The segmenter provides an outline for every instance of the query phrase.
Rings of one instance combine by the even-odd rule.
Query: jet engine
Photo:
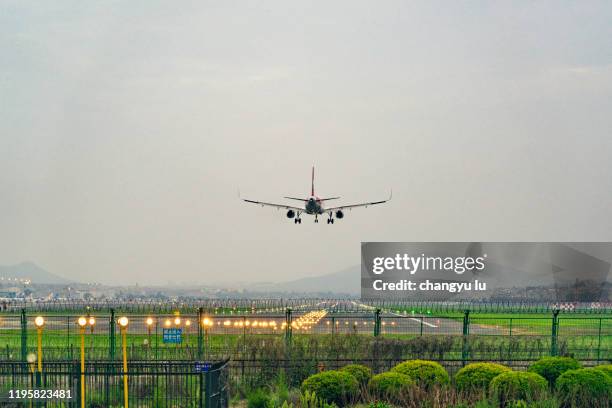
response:
[[[336,213],[336,218],[341,219],[345,216],[344,215],[343,211],[339,210]]]
[[[287,218],[291,218],[290,219],[295,217],[295,212],[292,210],[288,210],[287,215],[286,213]]]

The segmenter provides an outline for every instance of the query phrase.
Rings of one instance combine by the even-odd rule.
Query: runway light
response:
[[[120,326],[124,328],[128,326],[129,322],[129,319],[125,316],[123,316],[119,318],[118,322]]]
[[[186,320],[185,322],[185,326],[188,327],[191,325],[191,321],[190,320]]]
[[[78,321],[78,325],[83,328],[84,327],[87,325],[87,320],[86,318],[82,316],[83,317],[79,317]]]
[[[150,317],[149,316],[146,320],[146,322],[147,326],[151,326],[153,323],[153,319]]]
[[[95,318],[92,316],[90,317],[88,322],[90,326],[94,326],[96,322]]]
[[[174,324],[177,326],[179,326],[181,323],[181,321],[180,317],[176,317],[174,320]]]
[[[165,322],[165,326],[167,327],[171,326],[171,322],[170,319],[167,319]]]
[[[34,321],[36,327],[41,328],[44,326],[45,322],[44,318],[41,316],[37,316]]]

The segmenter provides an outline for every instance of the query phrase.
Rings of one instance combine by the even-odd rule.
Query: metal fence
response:
[[[193,363],[167,362],[163,363],[131,362],[126,374],[120,364],[105,362],[95,362],[87,364],[83,373],[84,383],[84,401],[86,407],[111,407],[124,405],[124,387],[123,378],[127,375],[128,387],[128,401],[130,406],[149,407],[223,408],[229,406],[228,377],[228,361],[222,361],[211,365],[208,371],[195,372]],[[71,362],[45,362],[42,372],[38,372],[35,365],[0,363],[0,405],[5,406],[28,406],[32,403],[48,407],[81,407],[81,374],[79,365]],[[56,397],[42,399],[14,398],[21,390],[54,390]]]
[[[334,369],[350,363],[364,363],[377,372],[385,371],[401,361],[419,358],[441,362],[451,372],[472,361],[493,361],[520,368],[542,357],[552,355],[571,355],[588,365],[612,362],[612,314],[602,314],[553,311],[498,313],[451,310],[435,312],[427,309],[391,307],[384,309],[361,305],[349,311],[338,310],[334,301],[291,309],[247,312],[230,309],[201,309],[158,313],[99,311],[89,308],[79,312],[20,310],[0,313],[0,390],[35,384],[36,374],[26,362],[32,355],[42,358],[43,370],[41,384],[74,387],[79,393],[81,341],[84,345],[86,397],[92,407],[121,405],[122,371],[119,361],[125,356],[130,366],[129,395],[142,406],[198,406],[203,396],[215,394],[201,391],[206,382],[194,369],[194,363],[200,361],[229,361],[219,382],[208,384],[215,389],[226,390],[216,394],[224,402],[228,382],[253,387],[265,386],[276,380],[278,374],[282,372],[290,386],[299,386],[303,379],[321,369]],[[181,329],[180,342],[165,342],[164,330]],[[77,324],[79,317],[94,317],[95,324],[82,327]],[[122,315],[129,319],[128,327],[122,331],[117,322]],[[36,316],[43,317],[44,325],[38,329],[34,323]],[[49,406],[65,406],[51,401]],[[123,338],[126,344],[124,355],[122,346]]]
[[[202,309],[195,312],[179,314],[128,314],[127,345],[128,357],[133,360],[198,360],[230,357],[235,360],[252,358],[254,348],[265,350],[266,346],[277,349],[291,343],[308,341],[320,349],[311,352],[319,357],[326,355],[347,355],[343,347],[348,341],[352,342],[353,358],[358,351],[367,359],[374,344],[407,357],[417,354],[434,357],[438,360],[534,360],[547,355],[572,355],[581,360],[608,361],[612,355],[612,315],[602,315],[554,312],[549,313],[492,315],[467,311],[442,314],[414,313],[410,311],[373,309],[359,313],[329,312],[325,309],[291,310],[254,314],[207,313]],[[95,325],[82,329],[76,324],[80,315],[67,313],[42,313],[45,322],[41,337],[44,359],[61,361],[77,359],[80,352],[80,342],[83,335],[88,359],[115,361],[121,357],[118,313],[92,313],[90,309],[83,314],[95,318]],[[28,353],[36,353],[38,334],[34,322],[35,314],[23,310],[19,313],[0,313],[0,361],[25,361]],[[180,343],[164,342],[164,330],[180,327],[181,334]]]
[[[181,298],[177,299],[124,299],[90,300],[68,299],[39,301],[18,299],[0,301],[0,311],[18,313],[23,309],[32,312],[48,313],[53,312],[79,312],[86,310],[98,313],[109,313],[111,309],[118,312],[139,314],[150,313],[156,314],[171,313],[177,311],[190,313],[201,308],[209,312],[248,314],[276,312],[282,312],[288,308],[295,310],[310,310],[323,307],[331,312],[348,313],[361,313],[366,309],[380,309],[385,310],[397,308],[423,313],[429,312],[441,314],[466,310],[479,313],[497,313],[502,312],[525,313],[551,313],[555,310],[561,310],[565,313],[591,313],[595,314],[612,313],[612,301],[604,302],[538,302],[523,300],[491,301],[476,302],[472,301],[449,301],[445,302],[425,301],[407,301],[359,300],[352,298],[298,298],[284,299],[280,298],[236,299],[218,299]]]

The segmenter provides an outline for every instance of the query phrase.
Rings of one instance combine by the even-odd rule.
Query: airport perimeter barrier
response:
[[[226,360],[210,364],[206,370],[192,362],[130,362],[127,373],[124,372],[121,364],[114,362],[90,362],[85,365],[85,371],[81,373],[79,364],[72,362],[46,362],[42,372],[38,372],[35,364],[11,364],[0,361],[0,405],[5,406],[32,406],[59,407],[81,407],[81,378],[84,378],[84,398],[86,407],[107,407],[124,405],[124,375],[127,376],[129,406],[140,407],[161,407],[225,408],[229,406],[229,366]],[[49,398],[40,398],[35,400],[19,399],[15,398],[18,392],[23,390],[40,391],[53,391]]]
[[[213,314],[201,309],[191,314],[125,314],[130,319],[127,331],[127,353],[130,360],[183,361],[218,359],[229,357],[233,360],[283,359],[291,352],[291,358],[330,360],[337,358],[359,360],[376,356],[382,360],[424,358],[445,361],[532,361],[548,355],[571,355],[582,361],[602,362],[612,360],[612,315],[565,313],[556,310],[551,313],[498,315],[471,311],[421,314],[410,311],[373,309],[356,313],[330,312],[325,309],[299,310],[253,314]],[[116,322],[120,315],[116,313],[94,313],[90,310],[79,314],[60,312],[41,314],[45,322],[41,334],[42,350],[46,361],[71,361],[79,358],[81,335],[85,338],[87,360],[115,361],[121,358],[120,330]],[[0,361],[26,361],[28,354],[37,352],[38,333],[34,323],[36,315],[22,309],[20,314],[9,312],[0,313]],[[86,327],[82,333],[77,323],[79,316],[95,317],[95,325]]]
[[[427,312],[443,315],[447,313],[468,310],[474,313],[551,313],[555,310],[561,310],[565,313],[595,314],[612,313],[612,301],[604,302],[537,302],[525,300],[473,301],[446,301],[442,302],[424,301],[404,301],[360,300],[353,298],[294,298],[290,299],[274,298],[240,299],[242,298],[208,299],[182,297],[178,299],[116,299],[94,300],[68,299],[42,300],[6,299],[0,300],[0,311],[18,313],[23,309],[31,313],[71,312],[78,313],[87,310],[97,313],[108,313],[114,309],[117,313],[152,314],[172,313],[178,311],[182,313],[190,313],[201,308],[212,314],[231,314],[283,313],[287,309],[308,311],[324,308],[331,312],[340,313],[361,313],[365,311],[378,309],[387,310],[397,309],[414,311],[423,314]]]

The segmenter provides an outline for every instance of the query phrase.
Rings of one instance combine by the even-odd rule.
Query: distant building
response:
[[[4,288],[0,289],[0,299],[15,299],[19,297],[22,291],[20,288],[15,287],[11,287],[9,288]]]

